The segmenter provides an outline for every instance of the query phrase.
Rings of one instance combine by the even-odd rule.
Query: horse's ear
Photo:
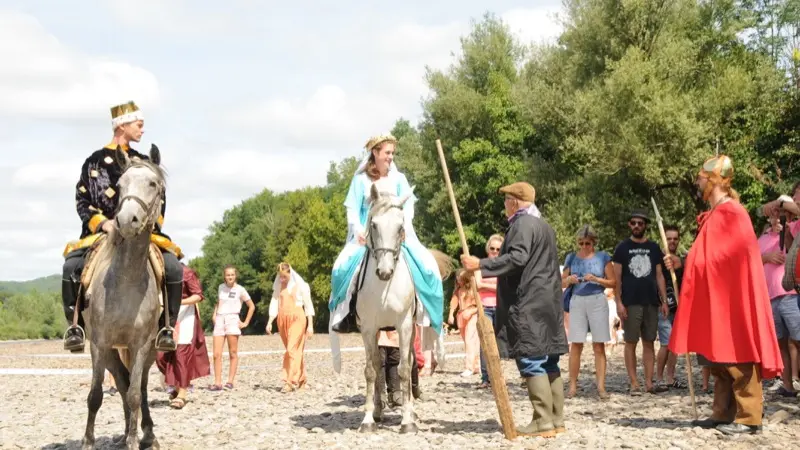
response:
[[[379,193],[377,187],[375,183],[373,183],[370,190],[370,200],[372,203],[376,202],[379,198]]]
[[[156,165],[160,165],[161,161],[161,157],[159,148],[154,144],[151,144],[151,147],[149,153],[150,160]]]

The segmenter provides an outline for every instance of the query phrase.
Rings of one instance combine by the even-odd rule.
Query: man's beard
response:
[[[637,228],[632,230],[632,236],[638,239],[642,238],[644,236],[645,232],[646,231],[642,228]]]

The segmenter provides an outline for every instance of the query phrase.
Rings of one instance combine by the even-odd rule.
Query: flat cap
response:
[[[500,188],[498,192],[512,196],[518,200],[533,203],[535,200],[535,189],[528,182],[517,182]]]

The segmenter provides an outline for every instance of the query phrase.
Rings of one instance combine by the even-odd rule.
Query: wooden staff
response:
[[[693,380],[693,371],[690,357],[690,353],[686,353],[685,355],[689,389],[693,411],[694,420],[698,420],[698,415],[695,396]],[[671,256],[667,242],[665,231],[663,225],[663,220],[660,214],[655,201],[653,197],[650,198],[654,209],[664,252],[667,256]],[[679,301],[679,289],[676,275],[674,269],[670,269],[670,273],[674,291],[676,304],[677,305]]]
[[[486,359],[488,375],[497,407],[502,428],[506,439],[513,440],[517,435],[513,420],[513,416],[509,399],[506,383],[503,375],[501,363],[492,322],[485,316],[482,304],[477,289],[476,279],[472,273],[473,281],[472,285],[473,295],[476,300],[478,312],[477,326],[481,349],[483,350]],[[462,246],[463,254],[469,256],[469,249],[463,229],[457,204],[448,171],[444,154],[440,140],[436,139],[436,144],[453,212]]]

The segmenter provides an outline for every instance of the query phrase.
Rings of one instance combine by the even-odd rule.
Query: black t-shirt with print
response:
[[[625,306],[638,305],[660,305],[656,274],[657,265],[663,265],[663,253],[657,244],[648,240],[642,243],[636,243],[629,238],[621,242],[616,248],[611,261],[622,266],[622,283],[621,290],[622,302]]]
[[[670,272],[663,263],[662,266],[662,272],[665,279],[667,302],[668,303],[670,312],[676,312],[678,303],[677,302]],[[675,270],[675,273],[679,292],[682,285],[683,267]],[[681,261],[685,263],[685,257],[680,257]]]

